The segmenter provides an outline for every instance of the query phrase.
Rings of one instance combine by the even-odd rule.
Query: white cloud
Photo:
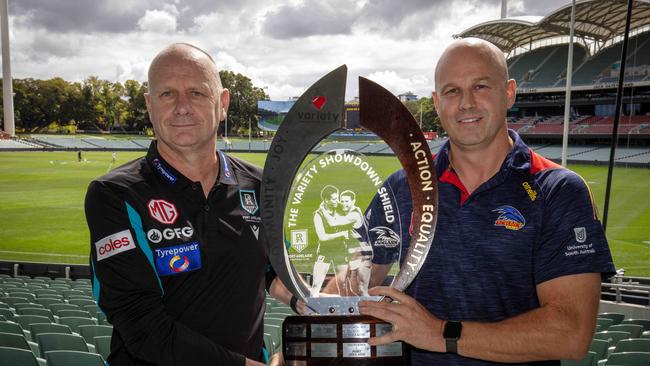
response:
[[[137,21],[138,28],[144,31],[160,33],[170,33],[176,31],[177,25],[177,20],[176,18],[178,14],[174,5],[167,5],[161,10],[146,10],[145,15]]]
[[[265,87],[272,99],[278,100],[297,96],[326,73],[343,64],[348,64],[347,100],[358,95],[358,76],[370,77],[396,94],[410,91],[420,96],[429,96],[433,87],[432,73],[437,59],[445,47],[453,41],[452,35],[480,22],[497,18],[500,10],[497,4],[477,4],[476,0],[455,0],[447,17],[436,16],[435,7],[428,6],[419,13],[408,13],[392,26],[386,20],[376,24],[363,19],[356,21],[347,33],[308,36],[290,39],[278,39],[264,32],[265,17],[282,6],[299,7],[304,1],[263,0],[243,0],[237,3],[238,8],[226,7],[220,2],[205,11],[198,4],[215,4],[208,0],[148,0],[146,7],[140,7],[135,17],[133,29],[115,33],[104,30],[89,31],[49,31],[34,25],[28,26],[27,15],[16,15],[11,18],[23,17],[21,22],[12,22],[12,56],[14,77],[23,78],[29,77],[47,79],[56,76],[72,81],[82,80],[92,75],[105,79],[122,82],[128,79],[145,81],[149,63],[162,48],[173,42],[186,42],[195,44],[213,55],[219,67],[246,75],[259,87]],[[350,2],[350,10],[362,8],[367,1]],[[181,18],[188,24],[181,26]],[[62,40],[57,47],[56,39]]]
[[[379,84],[396,95],[410,91],[417,94],[414,90],[417,91],[423,90],[431,87],[432,82],[426,75],[416,75],[409,77],[398,75],[395,71],[389,70],[385,70],[372,73],[367,78]],[[428,97],[429,95],[418,94],[418,97]]]

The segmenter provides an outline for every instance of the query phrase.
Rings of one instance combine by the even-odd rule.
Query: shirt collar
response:
[[[235,175],[233,170],[232,159],[220,150],[216,150],[219,157],[220,165],[219,163],[220,170],[218,180],[218,182],[223,184],[230,185],[235,185],[238,183]]]
[[[514,130],[508,129],[508,133],[513,142],[513,147],[507,155],[501,167],[500,171],[511,170],[527,172],[530,170],[530,148],[526,145],[518,134]],[[445,171],[449,169],[449,155],[450,141],[448,140],[440,149],[435,158],[436,170],[437,176],[441,177]]]
[[[157,142],[155,139],[150,145],[146,158],[153,171],[166,183],[169,185],[179,187],[194,183],[178,171],[170,164],[164,160],[157,150]],[[230,185],[234,185],[238,182],[234,173],[232,163],[232,159],[222,152],[217,150],[217,154],[219,158],[219,174],[217,179],[217,183]]]

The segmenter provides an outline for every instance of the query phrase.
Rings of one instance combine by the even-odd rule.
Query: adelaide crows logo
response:
[[[525,226],[526,221],[522,214],[515,208],[511,206],[505,205],[492,210],[492,212],[498,212],[499,215],[494,224],[496,226],[502,226],[510,230],[519,230]]]

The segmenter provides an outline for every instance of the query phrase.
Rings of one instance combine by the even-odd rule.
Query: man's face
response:
[[[444,129],[448,134],[452,143],[461,149],[476,150],[489,146],[500,132],[505,134],[506,126],[506,111],[514,104],[516,85],[514,80],[506,81],[504,73],[494,61],[472,47],[455,48],[446,58],[441,59],[436,76],[436,90],[433,95],[434,104],[439,115]]]
[[[170,56],[160,61],[150,81],[150,92],[145,95],[149,114],[158,139],[159,147],[171,149],[177,151],[195,151],[203,147],[211,146],[216,138],[218,124],[225,114],[229,99],[228,91],[224,90],[221,95],[217,95],[214,73],[210,71],[211,65],[205,60],[192,60],[174,56]]]
[[[333,209],[337,207],[339,202],[339,197],[338,193],[333,193],[325,200],[326,205],[329,209]]]
[[[344,213],[349,213],[354,204],[355,203],[351,196],[345,195],[340,196],[341,210]]]

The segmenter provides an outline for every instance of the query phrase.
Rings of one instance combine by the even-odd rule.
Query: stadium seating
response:
[[[0,366],[39,366],[41,365],[38,361],[35,355],[29,350],[3,346],[0,346]]]
[[[643,332],[643,328],[644,329],[642,325],[634,324],[615,324],[617,325],[613,325],[608,328],[609,331],[617,331],[628,332],[630,336],[630,338],[636,338],[640,337]]]
[[[615,353],[626,352],[650,352],[650,339],[633,338],[629,339],[624,339],[618,342],[614,351]]]
[[[97,324],[95,320],[93,319],[81,317],[60,317],[58,321],[61,325],[62,324],[69,326],[73,331],[78,333],[79,331],[79,326],[86,325],[95,325]]]
[[[54,323],[36,323],[30,325],[30,331],[32,340],[36,340],[38,334],[47,333],[72,334],[72,330],[68,326],[60,324]]]
[[[50,333],[41,333],[36,337],[40,348],[42,357],[45,357],[46,353],[50,351],[63,350],[67,350],[87,352],[89,351],[88,347],[85,341],[81,336],[72,334]]]
[[[614,353],[609,356],[605,364],[606,366],[613,365],[626,365],[633,366],[650,365],[650,352],[623,352],[619,353]]]
[[[579,361],[567,360],[562,360],[561,363],[562,366],[591,366],[597,361],[596,358],[596,353],[592,351],[589,351],[586,356]]]
[[[110,351],[110,345],[112,326],[97,325],[100,320],[100,313],[96,304],[85,301],[75,305],[76,299],[70,297],[81,296],[68,292],[68,299],[63,298],[62,291],[75,288],[84,293],[89,289],[89,283],[85,281],[45,281],[45,289],[55,288],[56,293],[32,290],[38,301],[43,296],[61,294],[56,303],[40,304],[54,313],[54,322],[48,317],[37,316],[43,323],[34,323],[25,315],[20,315],[14,307],[1,301],[0,312],[4,311],[8,318],[17,317],[27,326],[23,326],[17,322],[0,322],[0,366],[8,345],[14,349],[21,349],[21,356],[29,359],[32,363],[27,365],[34,365],[34,361],[42,366],[46,366],[44,359],[38,359],[42,354],[50,363],[52,349],[71,348],[97,355],[89,358],[97,361],[101,355],[102,360],[106,360]],[[643,362],[644,355],[639,356],[639,350],[647,349],[650,338],[650,319],[625,319],[625,315],[620,313],[600,313],[598,322],[603,326],[608,326],[607,330],[595,334],[588,355],[580,361],[562,361],[563,366],[607,364],[621,364],[622,357],[629,362]],[[290,307],[267,295],[266,304],[264,334],[265,345],[271,354],[281,350],[282,323],[286,317],[294,314]],[[96,319],[72,317],[59,317],[58,312],[68,310],[81,310],[87,312]],[[19,281],[10,281],[13,289],[27,288],[28,279],[19,279]],[[0,277],[0,302],[7,294],[5,284],[6,277]],[[545,150],[553,146],[543,145],[534,148]],[[63,365],[76,365],[71,361],[64,361]],[[44,342],[44,338],[52,338],[52,342]],[[66,284],[59,289],[56,288],[59,284]],[[626,365],[635,365],[640,363],[626,363]],[[3,338],[1,334],[8,334],[7,338]],[[20,365],[17,361],[11,365]]]
[[[107,359],[109,354],[110,354],[110,349],[111,337],[109,336],[96,336],[95,338],[94,336],[94,341],[95,351],[102,356],[105,360]]]
[[[113,331],[112,326],[100,325],[82,325],[78,327],[80,335],[85,339],[86,343],[90,344],[94,344],[94,338],[100,336],[111,336]]]
[[[94,353],[75,351],[48,351],[45,358],[46,358],[48,366],[104,366],[104,359],[98,354]]]

